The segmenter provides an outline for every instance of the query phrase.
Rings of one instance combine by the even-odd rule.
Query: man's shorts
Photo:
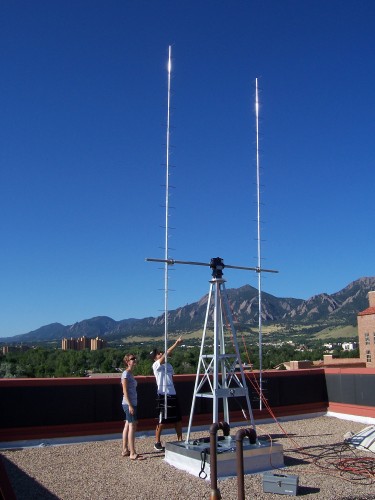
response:
[[[181,413],[179,401],[176,395],[167,395],[167,417],[165,420],[165,395],[157,394],[157,413],[158,423],[164,424],[175,423],[181,421]]]
[[[129,423],[133,423],[137,421],[137,407],[135,406],[133,406],[134,411],[133,415],[130,413],[129,406],[128,404],[122,404],[123,409],[125,414],[125,420],[129,422]]]

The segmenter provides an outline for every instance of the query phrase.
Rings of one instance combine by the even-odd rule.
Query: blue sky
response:
[[[256,77],[260,81],[262,266],[279,270],[279,274],[263,275],[263,290],[279,297],[308,298],[321,292],[334,293],[360,277],[374,275],[374,230],[375,142],[373,137],[375,116],[375,3],[371,0],[262,0],[116,1],[17,0],[2,3],[0,14],[1,85],[0,90],[0,298],[1,304],[0,337],[26,333],[54,321],[67,325],[102,314],[117,320],[159,315],[163,307],[163,273],[159,265],[145,262],[146,257],[163,258],[165,161],[168,45],[172,45],[173,62],[172,81],[171,181],[170,256],[178,260],[208,261],[218,255],[231,265],[255,266],[257,262],[255,136],[254,95]],[[207,268],[176,265],[170,273],[170,310],[197,300],[208,291],[210,274]],[[257,284],[257,274],[227,269],[227,288]]]

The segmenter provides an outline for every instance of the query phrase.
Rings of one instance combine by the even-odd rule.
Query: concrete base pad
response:
[[[210,442],[193,441],[188,443],[182,442],[172,442],[166,443],[165,456],[165,461],[171,465],[181,470],[184,470],[195,476],[201,477],[209,480],[210,476]],[[243,443],[244,471],[245,474],[257,473],[277,468],[284,467],[283,448],[281,444],[262,441],[258,441],[253,446],[245,439]],[[220,478],[232,477],[237,475],[236,453],[236,441],[229,436],[218,441],[217,452],[217,477]]]

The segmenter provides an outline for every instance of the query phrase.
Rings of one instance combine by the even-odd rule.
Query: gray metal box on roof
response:
[[[288,495],[297,495],[298,484],[299,482],[299,477],[296,475],[292,475],[276,474],[268,471],[263,473],[263,491],[266,493],[272,493]]]

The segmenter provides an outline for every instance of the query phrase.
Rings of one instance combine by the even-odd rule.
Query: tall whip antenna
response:
[[[260,202],[260,169],[259,146],[259,110],[258,87],[258,78],[255,79],[255,105],[256,127],[256,166],[257,188],[257,266],[259,270],[258,275],[258,320],[259,342],[259,393],[260,397],[259,408],[262,411],[263,384],[262,375],[262,360],[263,356],[262,351],[262,302],[261,279],[261,225]]]
[[[168,62],[167,72],[168,70],[168,84],[167,107],[167,119],[166,142],[166,179],[165,202],[165,254],[164,275],[164,316],[165,322],[164,335],[165,371],[164,384],[165,404],[164,406],[165,418],[167,418],[167,379],[168,333],[168,302],[169,280],[169,270],[168,266],[169,252],[169,181],[170,171],[169,173],[170,165],[170,112],[171,90],[171,80],[172,62],[171,64],[172,50],[170,45],[169,47]]]

